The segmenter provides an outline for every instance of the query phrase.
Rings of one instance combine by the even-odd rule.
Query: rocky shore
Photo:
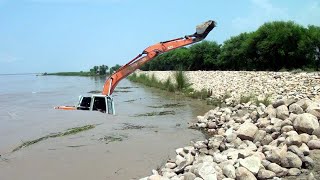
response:
[[[141,179],[144,180],[209,180],[222,179],[227,180],[232,179],[243,180],[266,179],[320,179],[318,167],[314,166],[320,160],[319,153],[313,155],[320,150],[320,129],[319,125],[320,115],[320,103],[314,100],[307,98],[300,99],[296,97],[279,100],[275,100],[272,104],[267,106],[261,103],[258,106],[250,102],[223,108],[218,107],[208,112],[203,116],[198,116],[196,122],[190,124],[190,127],[199,129],[205,131],[208,135],[206,140],[194,142],[189,146],[176,149],[176,155],[175,159],[169,159],[165,165],[157,171],[153,170],[153,175]]]
[[[232,105],[239,103],[241,97],[246,96],[254,96],[261,100],[269,96],[271,101],[272,100],[287,98],[300,98],[298,99],[308,98],[312,100],[320,100],[320,72],[309,73],[303,72],[299,73],[287,72],[267,72],[245,71],[186,71],[185,75],[194,90],[199,91],[203,89],[212,91],[212,96],[218,98],[227,94],[231,97],[225,99],[227,105]],[[137,71],[136,75],[145,74],[150,76],[154,75],[157,80],[164,82],[169,78],[175,83],[174,72],[172,71]]]

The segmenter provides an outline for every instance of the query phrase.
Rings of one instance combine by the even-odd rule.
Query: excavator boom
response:
[[[163,53],[182,47],[198,42],[204,39],[216,25],[215,21],[210,20],[201,24],[196,27],[196,32],[191,35],[187,35],[184,37],[174,39],[162,42],[152,45],[146,48],[143,52],[126,64],[121,67],[108,78],[105,82],[103,88],[102,95],[93,95],[90,97],[84,97],[80,96],[78,106],[61,106],[55,107],[55,109],[74,110],[84,110],[99,111],[104,112],[110,114],[115,114],[114,103],[112,96],[111,96],[115,88],[120,81],[132,73],[146,63],[153,59],[157,56]]]
[[[128,63],[124,65],[120,68],[107,79],[104,85],[103,89],[102,94],[110,96],[113,92],[118,83],[124,78],[131,74],[137,69],[157,56],[163,53],[185,46],[198,42],[204,39],[209,33],[216,25],[215,21],[210,20],[201,24],[196,27],[196,31],[194,34],[185,36],[186,37],[174,39],[163,42],[158,43],[148,47],[140,54]]]

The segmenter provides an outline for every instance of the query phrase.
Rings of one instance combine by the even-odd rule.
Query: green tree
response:
[[[117,64],[109,69],[109,73],[112,74],[116,71],[121,67],[119,64]]]
[[[242,33],[237,36],[234,36],[224,42],[222,47],[221,48],[221,52],[218,57],[219,61],[218,65],[220,69],[227,70],[245,70],[250,69],[251,64],[250,60],[247,56],[248,52],[248,48],[247,43],[248,40],[252,34],[253,33]]]

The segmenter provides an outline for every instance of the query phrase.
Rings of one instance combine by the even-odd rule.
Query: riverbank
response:
[[[168,160],[158,171],[153,170],[153,175],[140,180],[181,180],[185,179],[212,180],[231,179],[245,180],[268,179],[320,179],[320,166],[319,162],[320,158],[320,129],[319,125],[320,115],[320,103],[306,98],[298,100],[290,97],[290,99],[278,100],[267,106],[261,103],[258,107],[250,102],[224,108],[216,108],[208,112],[202,116],[198,116],[196,123],[191,124],[192,128],[206,131],[208,136],[205,140],[193,142],[189,145],[175,150],[176,157]]]
[[[212,92],[211,98],[223,99],[227,105],[236,104],[242,102],[248,102],[252,98],[256,98],[260,102],[268,98],[271,101],[284,98],[296,98],[300,99],[305,98],[309,98],[313,100],[320,100],[320,72],[315,72],[309,73],[303,72],[299,73],[289,72],[265,72],[243,71],[185,71],[184,73],[193,90],[198,91],[204,90]],[[137,71],[134,73],[138,76],[144,74],[150,77],[154,76],[155,79],[164,83],[168,79],[175,84],[174,71]]]

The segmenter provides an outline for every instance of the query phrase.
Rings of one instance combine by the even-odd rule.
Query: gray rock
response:
[[[319,139],[320,137],[320,127],[316,128],[312,133],[312,135],[314,135],[318,137]]]
[[[208,126],[209,129],[213,129],[217,128],[217,126],[215,122],[208,122],[207,126]]]
[[[295,129],[299,132],[304,132],[309,134],[313,134],[312,133],[315,129],[319,128],[319,124],[318,120],[314,115],[306,113],[302,113],[304,114],[299,114],[295,120],[294,121],[293,125]]]
[[[310,105],[306,110],[306,112],[311,114],[315,116],[320,120],[320,107],[316,105]]]
[[[275,118],[276,116],[276,109],[271,105],[270,105],[267,107],[266,108],[264,112],[267,114],[268,114],[268,118]]]
[[[256,178],[250,171],[243,167],[238,167],[236,170],[236,179],[239,180],[256,180]]]
[[[261,161],[262,165],[265,167],[267,167],[271,162],[267,160],[266,161],[265,159]]]
[[[291,176],[297,176],[301,174],[301,171],[297,168],[290,168],[288,171],[288,175]]]
[[[300,99],[300,100],[296,102],[299,106],[305,110],[307,109],[309,105],[313,103],[310,99],[306,98],[304,99]]]
[[[170,163],[166,163],[165,166],[167,168],[172,169],[176,167],[177,165],[174,163],[168,162]]]
[[[239,161],[240,165],[244,167],[254,174],[257,174],[261,165],[261,161],[258,157],[254,156],[250,156],[244,159],[240,159]]]
[[[301,137],[298,135],[293,135],[286,138],[286,144],[289,146],[294,145],[301,146],[302,142]]]
[[[265,152],[266,156],[266,159],[271,162],[277,163],[279,164],[281,160],[281,159],[285,159],[285,158],[287,155],[287,145],[282,146],[284,147],[279,148],[275,147],[277,148],[273,148],[268,152],[270,153]]]
[[[302,163],[301,159],[294,153],[289,151],[288,150],[286,158],[281,159],[281,164],[283,167],[290,168],[301,168],[302,164]]]
[[[310,140],[307,145],[308,145],[309,149],[311,150],[316,149],[320,149],[320,140]]]
[[[303,133],[299,135],[301,139],[302,143],[308,143],[310,139],[310,135],[306,133]]]
[[[184,180],[194,180],[196,177],[196,175],[190,172],[187,172],[183,174],[184,178]]]
[[[235,173],[235,169],[233,165],[229,164],[227,165],[222,167],[223,174],[227,177],[230,178],[235,179],[236,177]]]
[[[217,180],[217,176],[216,171],[214,167],[214,163],[212,162],[203,162],[205,163],[201,163],[199,167],[198,165],[198,170],[196,176],[198,173],[199,177],[200,177],[204,180]]]
[[[258,124],[256,125],[260,128],[264,128],[268,126],[268,124],[269,126],[271,122],[269,122],[271,121],[266,118],[259,118],[257,121]]]
[[[304,143],[298,148],[301,150],[305,156],[309,155],[310,153],[309,147]]]
[[[284,125],[281,129],[282,134],[284,132],[288,132],[294,130],[294,127],[290,125],[286,125],[285,127]]]
[[[255,133],[259,130],[258,129],[257,126],[251,123],[245,123],[241,125],[237,131],[238,137],[243,140],[251,140],[251,142],[254,138]]]
[[[276,176],[277,175],[273,172],[269,170],[261,169],[260,169],[257,176],[259,180],[260,179],[270,179]]]
[[[284,120],[288,118],[289,116],[289,111],[287,107],[288,106],[282,105],[276,108],[277,114],[276,112],[277,118]]]
[[[179,165],[180,163],[186,160],[186,159],[181,156],[182,155],[177,155],[176,158],[175,164]]]
[[[262,145],[267,145],[273,141],[273,139],[271,135],[269,134],[267,134],[261,142]]]
[[[294,145],[288,147],[288,151],[290,151],[296,154],[300,159],[304,159],[305,157],[303,153],[299,148],[298,146]]]
[[[287,173],[287,169],[283,168],[277,164],[275,163],[270,163],[267,167],[267,169],[273,172],[278,176],[281,177],[286,175]]]
[[[276,108],[282,105],[285,105],[285,101],[283,100],[278,100],[274,102],[273,101],[272,105],[275,109]]]
[[[303,160],[303,167],[306,168],[312,168],[314,165],[314,161],[308,156],[306,156]]]
[[[220,163],[224,161],[228,160],[227,155],[223,155],[219,153],[214,153],[213,157],[213,161],[217,163]]]
[[[289,108],[289,112],[291,112],[295,114],[302,114],[304,112],[302,108],[296,103],[294,103],[290,105]]]

